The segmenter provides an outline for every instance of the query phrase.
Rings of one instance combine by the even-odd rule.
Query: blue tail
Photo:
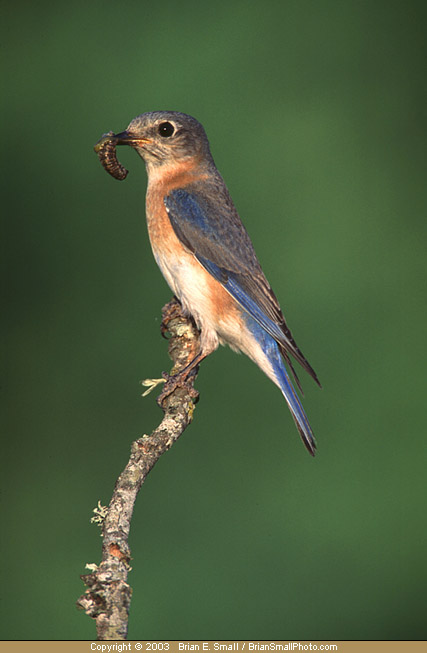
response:
[[[248,326],[271,363],[277,384],[280,388],[284,396],[292,415],[302,440],[309,453],[314,457],[316,449],[316,443],[314,435],[306,415],[290,379],[276,341],[257,323],[247,315],[246,319]]]
[[[314,435],[306,415],[286,370],[283,360],[280,356],[277,344],[273,341],[276,351],[276,357],[270,357],[270,360],[273,364],[274,370],[283,394],[289,407],[302,440],[309,453],[314,457],[316,449],[316,443]]]

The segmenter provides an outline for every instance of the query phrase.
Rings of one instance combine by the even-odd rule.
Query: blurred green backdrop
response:
[[[196,116],[206,127],[213,152],[295,336],[323,383],[322,391],[304,377],[305,407],[318,439],[319,453],[314,460],[305,452],[281,394],[250,361],[223,348],[203,363],[197,383],[201,396],[192,425],[151,474],[138,499],[131,532],[133,596],[129,638],[155,638],[425,638],[425,369],[420,356],[425,338],[425,69],[426,3],[352,0],[236,2],[87,2],[2,2],[3,248],[4,326],[2,484],[2,559],[4,563],[0,634],[2,638],[92,639],[95,624],[75,607],[85,563],[100,561],[100,532],[88,522],[98,500],[108,503],[115,480],[127,460],[131,441],[157,424],[162,416],[153,395],[141,400],[140,380],[168,368],[167,348],[159,333],[161,308],[171,295],[153,260],[147,239],[143,204],[146,182],[143,164],[132,150],[120,149],[121,160],[131,171],[122,184],[104,173],[91,147],[105,130],[122,131],[136,114],[157,109],[179,110]]]

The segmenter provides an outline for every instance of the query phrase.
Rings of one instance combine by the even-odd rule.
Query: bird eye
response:
[[[175,130],[174,126],[169,122],[162,122],[158,127],[158,131],[159,135],[165,138],[172,136]]]

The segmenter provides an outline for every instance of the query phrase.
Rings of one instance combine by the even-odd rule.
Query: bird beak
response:
[[[116,145],[128,145],[134,147],[142,147],[151,140],[147,139],[141,138],[136,137],[127,131],[122,132],[114,135],[114,138]]]

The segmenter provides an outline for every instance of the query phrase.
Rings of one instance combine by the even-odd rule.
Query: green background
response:
[[[319,443],[315,460],[305,452],[281,394],[249,360],[222,347],[202,364],[197,384],[201,396],[192,425],[150,475],[138,499],[131,530],[133,561],[129,638],[283,638],[384,639],[425,638],[425,453],[425,369],[421,354],[425,340],[425,63],[426,3],[385,1],[237,2],[2,2],[2,55],[3,311],[5,363],[2,367],[2,579],[1,634],[2,638],[94,639],[95,623],[75,608],[85,563],[99,562],[101,542],[97,528],[88,522],[98,500],[108,504],[115,480],[127,461],[131,441],[156,426],[162,417],[153,395],[142,400],[140,380],[168,369],[167,347],[159,332],[161,308],[172,296],[151,255],[144,219],[145,167],[133,151],[120,148],[120,160],[131,171],[125,182],[118,183],[104,172],[91,148],[104,131],[122,131],[134,116],[149,110],[170,109],[191,113],[205,125],[213,152],[296,339],[321,379],[322,391],[304,374],[305,406]]]

